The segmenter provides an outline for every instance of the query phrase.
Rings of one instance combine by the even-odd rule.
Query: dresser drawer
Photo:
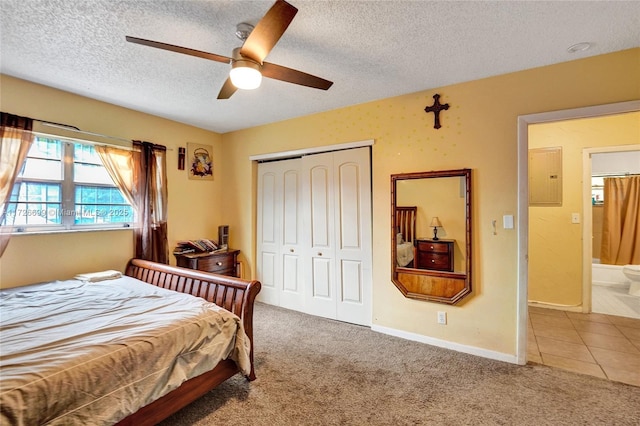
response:
[[[449,253],[449,244],[447,243],[428,242],[422,241],[418,241],[418,251],[430,252],[437,253]]]
[[[221,275],[236,276],[238,272],[236,267],[239,250],[233,250],[229,249],[229,251],[217,253],[180,254],[175,254],[177,265],[183,267],[219,274]]]
[[[201,258],[198,262],[197,269],[204,271],[218,273],[227,270],[232,270],[235,266],[235,257],[231,255],[225,255],[219,256],[213,256],[206,258]]]
[[[434,253],[418,252],[418,264],[426,269],[449,270],[450,266],[450,258],[448,254],[440,254]]]

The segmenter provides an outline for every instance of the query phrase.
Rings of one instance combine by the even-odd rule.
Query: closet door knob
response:
[[[291,247],[290,252],[293,253],[294,251],[293,247],[292,249]]]
[[[322,252],[320,252],[319,251],[318,256],[322,256]]]

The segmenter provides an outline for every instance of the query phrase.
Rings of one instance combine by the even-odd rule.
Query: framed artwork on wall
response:
[[[189,179],[198,180],[213,180],[213,169],[212,150],[212,146],[192,143],[188,143],[187,146],[188,155]]]

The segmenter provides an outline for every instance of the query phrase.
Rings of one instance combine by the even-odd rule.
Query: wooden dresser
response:
[[[454,268],[453,257],[453,251],[455,240],[449,240],[441,239],[437,240],[427,239],[415,239],[416,251],[416,268],[433,270],[446,271],[452,272]]]
[[[227,249],[227,251],[215,253],[200,253],[174,254],[177,262],[177,266],[209,272],[224,275],[238,277],[237,265],[238,263],[237,258],[240,250]]]

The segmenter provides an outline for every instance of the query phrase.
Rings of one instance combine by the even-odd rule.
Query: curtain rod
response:
[[[614,172],[610,173],[606,173],[592,174],[592,177],[621,177],[636,176],[640,176],[640,173],[632,173],[628,172],[622,173],[617,173]]]
[[[75,126],[61,123],[53,122],[45,120],[37,119],[32,119],[41,123],[46,126],[70,131],[75,132],[86,135],[108,139],[114,140],[127,143],[129,145],[124,148],[131,148],[132,140],[122,138],[93,132],[84,131]],[[111,145],[119,147],[123,149],[123,146],[119,145]],[[166,148],[167,151],[174,151],[170,148]],[[102,144],[99,142],[89,141],[98,144]]]
[[[108,139],[116,140],[127,143],[131,144],[132,142],[131,140],[92,132],[84,131],[75,126],[66,124],[59,123],[38,119],[33,119],[47,126],[51,127],[64,129],[92,136],[100,137]]]

